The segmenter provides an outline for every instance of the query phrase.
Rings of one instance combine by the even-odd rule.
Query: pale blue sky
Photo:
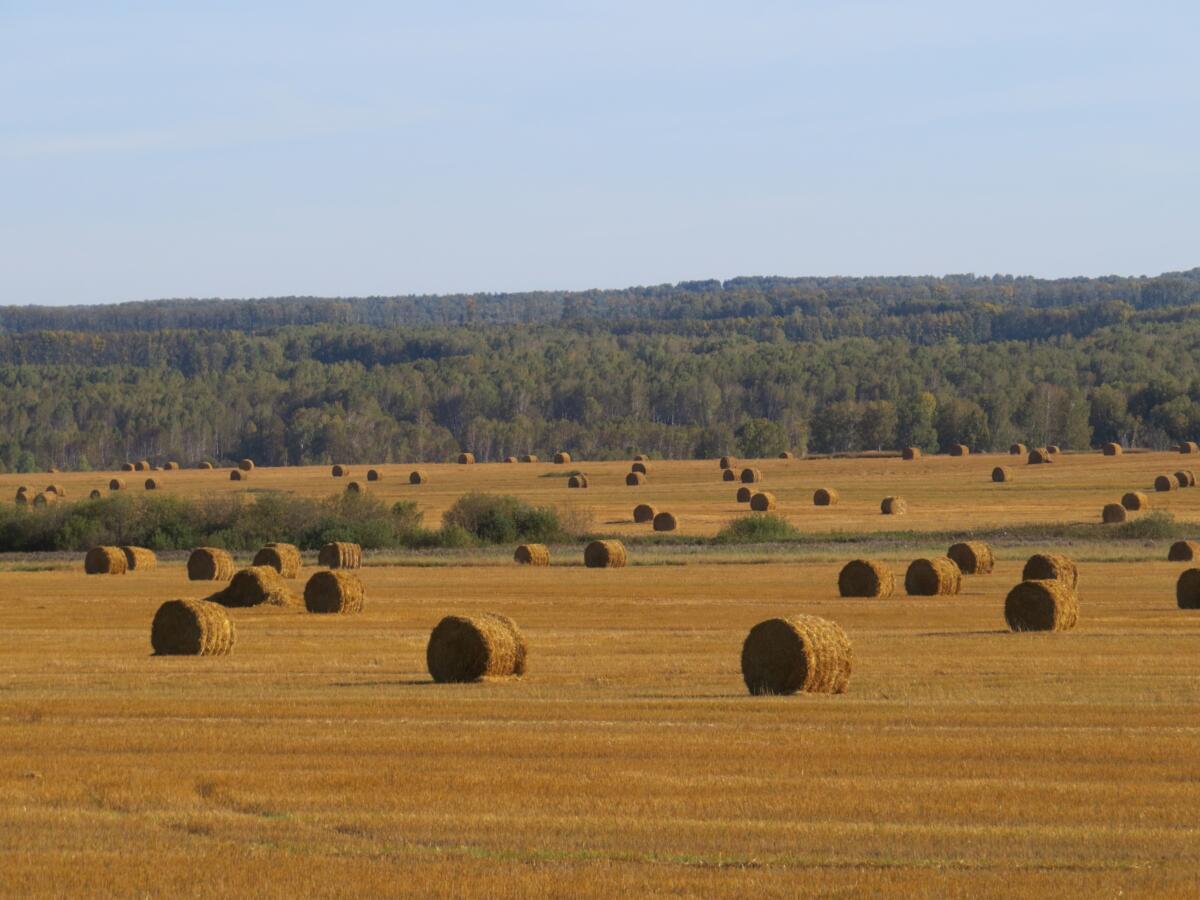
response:
[[[307,2],[78,3],[0,1],[0,304],[98,302],[185,296],[350,295],[605,287],[760,274],[1145,274],[1200,265],[1200,4],[1193,2],[622,2]]]

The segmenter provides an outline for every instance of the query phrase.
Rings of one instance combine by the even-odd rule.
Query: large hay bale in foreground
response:
[[[248,458],[244,458],[239,461],[238,465],[238,469],[245,472],[251,471],[255,468],[255,464],[253,460]]]
[[[548,566],[550,562],[549,548],[542,544],[522,544],[517,547],[514,553],[514,560],[517,564],[541,567]]]
[[[118,491],[126,488],[126,481],[120,478],[114,477],[109,482],[108,486],[111,491]]]
[[[847,563],[839,573],[838,584],[840,595],[844,597],[857,597],[886,598],[893,595],[895,580],[894,575],[886,564],[875,560],[856,559]]]
[[[750,467],[742,468],[739,478],[742,483],[758,483],[762,481],[762,473],[758,468]]]
[[[426,471],[418,469],[411,472],[409,476],[409,483],[415,485],[423,484],[428,482],[428,475]]]
[[[1120,456],[1123,452],[1123,448],[1119,443],[1113,442],[1108,442],[1103,445],[1102,450],[1103,455],[1108,456]]]
[[[473,464],[477,461],[473,452],[461,452],[457,458],[457,463],[465,465]]]
[[[1134,511],[1139,511],[1148,508],[1149,503],[1146,494],[1134,491],[1125,493],[1122,497],[1121,503],[1127,510]]]
[[[1010,455],[1025,456],[1028,452],[1028,447],[1023,443],[1015,443],[1010,446],[1009,451]]]
[[[736,467],[738,462],[736,457],[728,455],[725,455],[720,458],[719,464],[721,469],[726,470],[730,470]]]
[[[586,488],[589,486],[587,476],[583,474],[571,475],[567,483],[568,488]]]
[[[679,521],[676,515],[666,511],[662,511],[655,515],[652,526],[654,531],[659,532],[664,532],[675,531],[678,527]]]
[[[1029,558],[1023,569],[1022,578],[1027,581],[1040,580],[1057,580],[1061,581],[1073,590],[1077,589],[1079,576],[1077,566],[1074,561],[1065,555],[1057,554],[1035,554]]]
[[[656,508],[647,504],[639,504],[634,508],[633,515],[633,519],[635,523],[643,523],[652,522],[657,512]]]
[[[627,562],[627,550],[619,540],[600,540],[589,543],[585,549],[584,558],[585,566],[589,568],[617,568],[624,567]]]
[[[915,560],[908,566],[905,577],[905,589],[907,594],[914,596],[937,596],[958,594],[961,590],[962,572],[954,561],[947,557],[937,557],[931,559],[923,558]]]
[[[1193,472],[1189,470],[1182,470],[1174,473],[1174,477],[1180,488],[1185,488],[1195,486],[1195,476]]]
[[[988,543],[981,541],[966,541],[955,543],[949,547],[946,556],[954,562],[963,574],[972,575],[990,574],[994,567],[994,554]]]
[[[360,544],[349,542],[332,542],[324,545],[319,551],[318,560],[319,565],[332,569],[356,569],[361,568],[362,560],[362,552]]]
[[[903,448],[901,455],[903,460],[916,460],[922,457],[922,451],[919,447],[911,446]]]
[[[953,457],[962,457],[970,455],[970,450],[968,445],[962,444],[954,444],[949,447],[949,455]]]
[[[1177,581],[1176,591],[1177,605],[1179,609],[1200,609],[1200,569],[1190,568],[1181,573]]]
[[[724,469],[722,472],[722,480],[726,482],[732,482],[737,481],[737,474],[731,469]]]
[[[742,486],[738,488],[736,495],[736,502],[741,503],[749,503],[754,493],[750,487]]]
[[[304,602],[307,612],[325,614],[347,614],[358,613],[363,610],[365,595],[364,588],[356,572],[341,570],[330,570],[316,572],[307,582],[304,591]]]
[[[434,681],[440,683],[474,682],[486,678],[521,676],[525,674],[528,650],[526,640],[512,619],[500,614],[490,613],[475,617],[449,616],[442,619],[432,631],[427,647],[427,667]]]
[[[1169,492],[1178,489],[1179,485],[1177,480],[1171,476],[1167,475],[1158,475],[1154,481],[1154,488],[1156,492]]]
[[[346,477],[350,474],[350,470],[348,466],[340,464],[334,464],[331,469],[331,473],[332,477]]]
[[[230,554],[225,549],[209,547],[200,547],[192,550],[187,561],[188,580],[211,581],[223,581],[231,579],[235,570],[235,564]]]
[[[643,473],[637,472],[631,472],[626,475],[625,482],[626,486],[640,486],[646,482],[646,477]]]
[[[383,480],[383,474],[380,470],[372,468],[367,471],[367,478],[368,482],[377,482]]]
[[[125,556],[127,570],[134,571],[148,571],[155,570],[157,566],[157,557],[154,551],[148,548],[126,545],[119,548]]]
[[[814,492],[813,499],[814,506],[830,506],[835,505],[841,500],[838,491],[834,489],[820,488]]]
[[[1048,464],[1053,462],[1053,457],[1046,448],[1036,448],[1028,453],[1028,464],[1032,465],[1043,464]]]
[[[90,549],[85,556],[84,567],[86,574],[125,574],[128,567],[127,558],[120,548],[115,546],[98,546]]]
[[[154,478],[147,478],[144,483],[145,490],[157,490],[162,486],[162,482],[158,479]]]
[[[287,579],[298,578],[303,565],[301,552],[297,546],[291,543],[273,542],[266,545],[257,551],[252,561],[252,566],[269,566],[273,568],[283,577]]]
[[[247,470],[234,469],[230,471],[230,481],[244,481],[249,479],[249,471]]]
[[[224,655],[230,653],[236,642],[236,627],[223,607],[207,600],[169,600],[159,607],[152,622],[151,642],[155,655]]]
[[[1102,524],[1116,524],[1125,522],[1127,518],[1127,509],[1121,503],[1109,503],[1104,506],[1102,510]]]
[[[631,472],[640,473],[644,475],[648,475],[648,465],[644,462],[639,461],[633,463],[631,467]]]
[[[555,454],[553,460],[555,464],[560,465],[569,464],[573,461],[570,453],[565,451],[560,451]]]
[[[885,515],[897,515],[906,513],[907,509],[906,501],[900,497],[893,496],[887,497],[881,502],[881,513]]]
[[[252,566],[235,572],[228,586],[206,599],[227,607],[250,607],[264,605],[287,607],[298,607],[302,601],[290,588],[279,573],[272,566]]]
[[[997,466],[992,471],[991,476],[991,480],[996,483],[1005,483],[1012,481],[1012,474],[1009,468],[1001,466]]]
[[[1170,548],[1168,554],[1168,561],[1191,561],[1196,559],[1200,554],[1200,542],[1188,540],[1181,540],[1173,543]]]
[[[759,623],[751,629],[743,645],[741,660],[744,681],[751,695],[784,695],[798,693],[843,693],[847,688],[852,666],[852,649],[845,632],[834,622],[811,615],[797,615],[791,617],[770,619]]]
[[[750,501],[750,509],[756,512],[766,512],[775,510],[777,507],[777,499],[773,493],[764,491],[758,491],[753,494]]]
[[[1025,580],[1012,589],[1006,597],[1005,606],[1005,619],[1010,629],[1015,632],[1036,631],[1062,631],[1069,630],[1077,625],[1079,613],[1078,597],[1074,589],[1058,579]]]

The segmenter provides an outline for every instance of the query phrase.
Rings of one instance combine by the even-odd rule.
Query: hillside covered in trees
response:
[[[1082,449],[1108,440],[1157,448],[1200,435],[1200,269],[1154,277],[1047,280],[1008,277],[882,278],[743,278],[611,291],[350,299],[170,300],[91,307],[0,307],[0,469],[111,468],[131,458],[224,461],[249,456],[264,464],[436,460],[470,448],[482,460],[568,448],[590,459],[642,451],[666,458],[885,449],[912,444],[931,451],[955,442],[986,451],[1020,441]]]

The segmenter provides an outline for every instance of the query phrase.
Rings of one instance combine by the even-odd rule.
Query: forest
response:
[[[0,470],[111,469],[131,459],[226,462],[248,456],[265,465],[443,460],[466,448],[483,460],[566,449],[592,460],[645,452],[661,457],[764,456],[780,452],[835,453],[917,446],[931,452],[957,442],[988,451],[1018,441],[1080,449],[1111,440],[1157,449],[1200,436],[1200,269],[1151,277],[1044,280],[1018,277],[742,278],[606,291],[414,297],[159,300],[108,306],[0,307]]]

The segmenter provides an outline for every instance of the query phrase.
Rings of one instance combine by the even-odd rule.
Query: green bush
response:
[[[497,544],[511,543],[519,541],[550,542],[565,538],[556,511],[548,507],[534,507],[518,498],[506,495],[493,495],[475,492],[460,497],[443,516],[443,526],[456,526],[484,543]]]
[[[768,513],[757,513],[732,521],[719,531],[714,539],[714,543],[736,544],[741,543],[766,543],[792,541],[801,537],[802,533],[780,516]]]
[[[1134,518],[1121,524],[1114,530],[1115,536],[1127,539],[1170,539],[1178,536],[1178,530],[1173,515],[1167,511],[1159,510],[1140,517]]]

